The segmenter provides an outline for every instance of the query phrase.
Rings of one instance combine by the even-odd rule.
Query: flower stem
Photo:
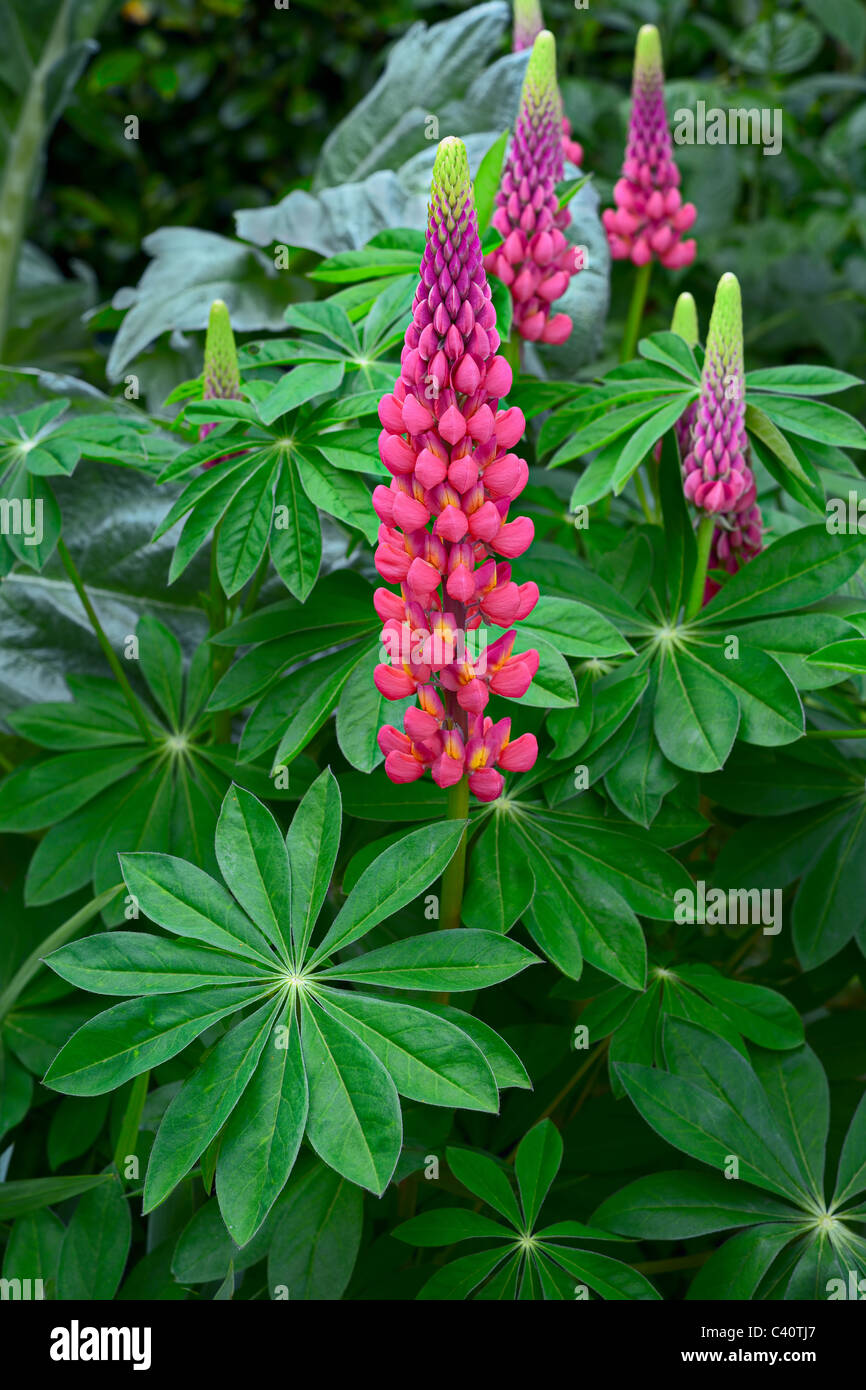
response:
[[[217,561],[217,552],[221,520],[215,528],[211,543],[210,560],[210,632],[212,637],[227,627],[227,604],[219,577]],[[212,722],[212,732],[213,742],[217,744],[228,744],[231,739],[231,710],[215,711]],[[231,653],[214,646],[212,650],[211,669],[212,684],[214,689],[230,664]]]
[[[88,618],[99,643],[146,743],[153,745],[154,739],[144,711],[101,624],[84,586],[80,575],[62,538],[57,543],[58,553]]]
[[[701,610],[711,547],[715,526],[713,517],[705,514],[699,525],[697,535],[697,555],[695,569],[685,611],[685,621],[690,622]]]
[[[866,727],[856,729],[812,729],[806,731],[805,737],[815,739],[833,739],[842,741],[854,738],[866,738]]]
[[[464,886],[467,836],[465,829],[459,845],[443,874],[440,925],[441,929],[452,929],[460,926]],[[449,788],[447,818],[464,820],[468,817],[469,801],[469,785],[468,778],[465,774],[459,782]]]
[[[643,266],[639,267],[634,279],[633,289],[626,322],[620,357],[621,362],[631,361],[635,354],[652,268],[652,259]]]
[[[43,959],[68,941],[109,903],[123,887],[123,883],[118,883],[92,900],[43,940],[21,965],[0,997],[0,1020],[4,1019],[14,1005],[20,994],[42,965]]]

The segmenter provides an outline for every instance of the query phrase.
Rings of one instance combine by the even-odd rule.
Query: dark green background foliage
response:
[[[513,121],[524,61],[509,54],[507,6],[410,3],[275,6],[251,0],[0,0],[0,148],[6,172],[27,145],[25,198],[13,206],[21,243],[0,256],[12,293],[0,331],[0,496],[44,507],[41,544],[0,535],[0,1241],[4,1278],[43,1278],[50,1299],[827,1299],[830,1279],[866,1278],[866,761],[866,535],[826,526],[827,502],[862,497],[866,358],[866,11],[858,0],[545,2],[565,104],[591,176],[572,200],[575,238],[591,247],[568,347],[527,355],[508,401],[524,409],[535,543],[514,569],[543,593],[518,640],[541,654],[538,674],[520,703],[493,697],[489,712],[539,736],[540,760],[494,804],[471,803],[461,928],[439,931],[440,880],[462,837],[437,786],[388,782],[375,731],[395,714],[372,685],[381,629],[373,608],[378,399],[393,386],[422,250],[429,114],[468,143],[479,207],[488,215],[499,168],[481,157]],[[755,146],[676,147],[686,196],[698,206],[698,259],[686,273],[654,272],[636,357],[618,363],[632,267],[609,264],[598,217],[620,172],[635,30],[658,23],[666,59],[668,107],[780,107],[784,147],[770,159]],[[667,330],[678,293],[695,294],[703,343],[716,283],[731,270],[743,286],[748,436],[767,545],[689,624],[683,620],[697,555],[672,423],[698,392],[704,355]],[[213,298],[228,302],[239,345],[243,400],[202,401],[202,337]],[[778,922],[694,922],[678,908],[697,883],[780,902]],[[661,440],[653,504],[642,511],[634,481]],[[511,307],[500,285],[494,295],[503,338]]]

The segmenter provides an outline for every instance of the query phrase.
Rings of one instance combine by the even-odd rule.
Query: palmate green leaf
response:
[[[276,570],[285,585],[296,598],[303,602],[309,597],[318,576],[321,562],[322,546],[321,528],[317,508],[309,499],[301,484],[296,463],[290,456],[286,456],[278,476],[274,498],[274,518],[270,536],[270,556]]]
[[[813,969],[831,958],[844,947],[863,919],[863,906],[866,888],[866,802],[852,805],[852,813],[811,862],[801,861],[799,872],[804,871],[793,909],[793,936],[798,958],[805,969]]]
[[[290,1000],[283,1008],[261,1054],[257,1067],[222,1132],[216,1171],[216,1190],[226,1227],[237,1245],[245,1245],[260,1227],[286,1183],[300,1149],[308,1113],[308,1088],[300,1042],[300,1032],[293,1004]]]
[[[274,511],[274,485],[282,460],[278,449],[262,454],[262,461],[234,495],[221,523],[217,545],[217,572],[222,589],[229,598],[233,597],[252,577],[260,563],[269,539]]]
[[[776,1258],[799,1232],[797,1227],[792,1227],[768,1224],[755,1226],[732,1237],[702,1266],[686,1295],[687,1300],[717,1300],[748,1301],[754,1299],[759,1285]]]
[[[796,1009],[783,995],[772,989],[724,976],[707,965],[678,965],[675,969],[675,976],[706,996],[720,1013],[745,1037],[763,1047],[783,1050],[800,1046],[803,1041],[803,1023]]]
[[[132,1238],[130,1211],[120,1181],[116,1178],[87,1192],[79,1200],[65,1233],[61,1249],[57,1278],[57,1297],[62,1300],[112,1300],[122,1278]]]
[[[341,307],[329,300],[289,305],[285,312],[285,318],[290,328],[295,328],[302,332],[319,334],[351,354],[357,353],[359,346],[358,336],[350,319]]]
[[[302,1000],[301,1021],[302,1045],[309,1086],[309,1110],[307,1124],[307,1138],[323,1161],[345,1177],[379,1196],[384,1192],[399,1158],[402,1140],[402,1119],[398,1097],[393,1081],[374,1053],[351,1031],[306,998]]]
[[[383,1063],[401,1096],[423,1103],[496,1113],[499,1103],[496,1082],[483,1053],[469,1037],[448,1020],[428,1013],[422,1008],[348,991],[333,991],[321,988],[316,991],[316,1002],[333,1018],[356,1034]]]
[[[782,667],[767,653],[744,643],[739,644],[736,658],[728,660],[723,647],[696,645],[689,648],[690,657],[723,680],[736,696],[740,711],[740,721],[736,735],[745,742],[765,746],[778,746],[796,741],[804,733],[804,717],[802,704],[796,690]]]
[[[414,1217],[395,1228],[391,1233],[397,1239],[421,1248],[433,1248],[451,1245],[463,1240],[476,1239],[490,1239],[509,1240],[514,1238],[512,1230],[478,1212],[461,1208],[438,1207]]]
[[[489,148],[482,159],[473,182],[473,193],[478,222],[479,235],[483,236],[489,225],[493,213],[496,194],[500,184],[501,173],[510,132],[505,130]]]
[[[549,1259],[562,1268],[573,1278],[587,1285],[605,1300],[659,1300],[661,1296],[644,1275],[619,1261],[595,1252],[573,1251],[563,1246],[543,1244],[541,1248]]]
[[[446,1151],[448,1166],[455,1177],[475,1196],[479,1198],[502,1216],[519,1232],[525,1230],[520,1209],[506,1171],[485,1154],[471,1150],[448,1147]]]
[[[13,1221],[26,1214],[52,1206],[78,1196],[90,1190],[117,1181],[111,1173],[103,1173],[5,1181],[0,1186],[0,1220]]]
[[[315,1301],[340,1299],[349,1281],[361,1243],[363,1220],[363,1195],[360,1189],[324,1165],[316,1164],[291,1184],[281,1205],[268,1250],[268,1286],[272,1292],[279,1287],[285,1287],[291,1300]]]
[[[253,760],[277,743],[273,759],[272,771],[287,765],[305,746],[329,716],[344,686],[364,654],[364,648],[354,645],[321,658],[292,673],[274,689],[248,721],[241,739],[240,750],[245,757]],[[286,727],[286,711],[290,711],[289,721]]]
[[[560,598],[549,598],[542,596],[529,616],[521,625],[520,631],[539,637],[568,657],[600,658],[631,653],[633,649],[619,631],[604,617],[585,604]]]
[[[752,1065],[768,1099],[778,1127],[819,1205],[823,1204],[824,1190],[825,1152],[830,1120],[830,1095],[828,1081],[822,1064],[810,1048],[804,1045],[795,1050],[784,1053],[754,1049]]]
[[[488,930],[508,932],[524,914],[534,895],[535,883],[533,872],[523,853],[511,817],[494,814],[473,842],[468,875],[461,911],[462,925]]]
[[[312,363],[295,367],[285,374],[277,385],[258,407],[259,418],[267,425],[273,424],[279,417],[296,409],[317,396],[334,392],[338,389],[343,379],[345,369],[343,361],[331,363]]]
[[[243,788],[232,786],[224,799],[216,829],[215,850],[222,876],[237,901],[278,948],[286,961],[290,960],[292,946],[290,912],[291,890],[289,859],[283,836],[273,816],[259,800]]]
[[[482,1052],[500,1090],[510,1087],[532,1090],[532,1083],[526,1070],[516,1053],[491,1027],[474,1016],[449,1005],[425,1003],[424,1009],[455,1024],[461,1031],[469,1036]]]
[[[374,684],[373,673],[381,658],[378,640],[355,667],[342,690],[336,714],[336,734],[341,751],[348,762],[360,772],[370,773],[385,759],[378,743],[378,731],[388,722],[401,729],[404,713],[414,702],[414,695],[398,701],[385,700]]]
[[[171,729],[177,732],[181,719],[181,699],[183,688],[183,657],[180,644],[174,634],[160,622],[146,613],[140,621],[137,628],[140,650],[139,660],[141,672],[159,708],[165,716]]]
[[[785,612],[814,603],[837,590],[851,578],[866,558],[866,538],[856,533],[831,535],[823,524],[806,527],[781,537],[729,580],[702,610],[697,624],[716,623],[723,619],[727,623],[749,617]]]
[[[415,830],[387,849],[366,869],[311,958],[312,964],[337,951],[369,932],[372,928],[410,902],[442,873],[456,851],[465,829],[465,822],[452,820]]]
[[[153,995],[178,993],[206,986],[252,983],[262,978],[263,966],[241,956],[233,956],[185,941],[174,941],[144,932],[115,931],[68,944],[47,957],[46,962],[57,975],[80,988],[103,995]]]
[[[526,1230],[532,1230],[544,1201],[556,1176],[562,1161],[563,1147],[562,1137],[550,1119],[543,1121],[528,1132],[519,1145],[515,1158],[515,1173],[517,1178]]]
[[[821,366],[791,364],[779,367],[750,370],[745,376],[747,391],[753,391],[806,396],[831,394],[862,384],[859,378],[838,369]]]
[[[638,343],[638,351],[641,357],[651,362],[659,364],[686,378],[689,382],[699,382],[700,374],[693,349],[679,334],[672,331],[662,331],[640,339]]]
[[[795,1176],[798,1167],[784,1140],[780,1142],[769,1105],[747,1063],[731,1046],[688,1024],[671,1019],[666,1030],[666,1039],[684,1039],[700,1049],[686,1075],[622,1063],[617,1070],[627,1093],[647,1123],[669,1143],[721,1172],[730,1153],[739,1157],[741,1176],[761,1187],[800,1203],[804,1194],[803,1180]],[[707,1058],[722,1069],[720,1081],[706,1070]],[[677,1054],[678,1070],[686,1058]],[[726,1090],[726,1079],[731,1083],[731,1093]],[[715,1046],[709,1053],[708,1038]]]
[[[291,868],[291,917],[292,935],[297,959],[303,960],[320,911],[329,887],[339,847],[342,815],[340,787],[328,767],[319,776],[306,793],[296,812],[285,841]]]
[[[370,545],[376,545],[379,523],[372,506],[372,496],[362,478],[356,473],[333,467],[316,448],[306,446],[302,449],[296,448],[295,453],[301,485],[312,503],[341,522],[362,532]]]
[[[866,1189],[866,1096],[860,1102],[852,1119],[844,1141],[839,1161],[836,1187],[833,1197],[833,1205],[837,1206],[851,1199]]]
[[[616,496],[621,493],[629,479],[660,438],[675,424],[691,401],[697,398],[698,392],[696,387],[692,392],[679,394],[671,400],[664,400],[650,417],[638,426],[623,448],[613,475],[613,486]]]
[[[483,1282],[510,1253],[512,1246],[501,1246],[494,1250],[465,1256],[452,1261],[437,1271],[416,1296],[420,1300],[451,1301],[465,1300]]]
[[[654,711],[654,730],[663,753],[675,765],[697,772],[712,772],[722,767],[733,744],[741,718],[737,696],[688,651],[668,645],[662,654]]]
[[[85,1023],[60,1050],[45,1075],[44,1084],[69,1095],[96,1095],[115,1088],[142,1072],[160,1065],[181,1051],[209,1027],[268,992],[268,984],[264,980],[261,985],[245,985],[200,989],[157,998],[143,997],[124,1001]]]
[[[852,638],[831,643],[808,655],[806,659],[809,664],[823,668],[829,668],[837,672],[848,672],[859,675],[866,674],[866,638]]]
[[[803,400],[790,395],[776,396],[767,394],[761,396],[761,409],[778,427],[807,439],[845,449],[866,449],[866,430],[856,419],[837,408],[816,400]]]
[[[69,815],[128,774],[142,761],[142,749],[108,749],[71,753],[19,768],[4,779],[2,805],[0,809],[0,830],[13,830],[19,832],[41,829],[57,820],[59,806]]]
[[[770,1220],[803,1222],[802,1211],[760,1191],[728,1180],[720,1173],[672,1171],[654,1173],[636,1180],[605,1200],[593,1215],[593,1220],[609,1230],[628,1237],[657,1240],[682,1240]]]
[[[265,967],[275,967],[277,962],[266,937],[244,914],[223,885],[192,865],[172,855],[146,854],[121,855],[121,869],[128,888],[136,899],[142,911],[155,922],[178,935],[192,937],[219,949],[244,956]]]
[[[52,1300],[56,1292],[57,1269],[66,1228],[61,1220],[50,1210],[41,1209],[17,1218],[11,1228],[3,1262],[3,1279],[42,1280],[46,1297]]]
[[[835,668],[825,667],[823,661],[812,661],[813,654],[817,656],[831,646],[848,646],[850,640],[857,641],[856,629],[833,614],[811,611],[805,614],[784,616],[753,621],[741,630],[741,636],[752,646],[757,646],[771,656],[783,667],[798,690],[807,691],[838,683],[848,668],[844,665]]]
[[[164,1200],[218,1132],[239,1100],[257,1065],[282,1005],[270,999],[222,1037],[200,1066],[187,1080],[171,1102],[160,1125],[150,1157],[145,1181],[143,1211],[146,1215]]]
[[[460,992],[484,988],[510,978],[537,961],[537,957],[521,945],[497,933],[466,928],[438,931],[432,935],[409,938],[369,952],[342,965],[333,966],[319,973],[321,978],[403,989]]]

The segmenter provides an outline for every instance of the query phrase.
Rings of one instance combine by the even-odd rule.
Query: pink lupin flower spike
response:
[[[683,203],[679,192],[680,174],[672,156],[672,142],[664,103],[664,75],[659,34],[655,26],[645,25],[639,31],[635,51],[630,126],[622,175],[614,187],[615,209],[606,209],[602,215],[613,259],[630,259],[637,266],[644,266],[655,258],[669,270],[690,266],[696,255],[696,241],[680,239],[696,220],[696,209],[692,203]]]
[[[387,775],[394,782],[412,782],[429,771],[439,787],[450,787],[468,774],[469,789],[481,800],[495,800],[504,786],[501,770],[524,770],[535,763],[538,743],[530,733],[511,741],[509,719],[494,723],[483,715],[491,692],[519,699],[538,670],[538,652],[514,653],[515,632],[511,630],[486,647],[487,625],[505,628],[527,616],[539,598],[535,583],[515,584],[508,561],[522,555],[533,539],[533,524],[527,517],[509,518],[509,506],[527,484],[528,467],[513,451],[525,429],[522,411],[502,405],[512,382],[512,369],[497,351],[500,342],[483,263],[465,146],[451,137],[440,144],[434,167],[426,245],[410,323],[405,336],[400,379],[380,403],[380,454],[393,479],[375,489],[372,503],[381,522],[375,564],[385,581],[400,585],[400,595],[382,587],[375,592],[375,609],[383,622],[382,640],[390,660],[376,667],[375,686],[389,700],[415,696],[417,704],[406,711],[403,731],[386,724],[378,733]]]
[[[712,516],[715,523],[708,566],[732,573],[762,550],[762,520],[749,458],[745,421],[745,389],[741,289],[736,277],[728,272],[719,280],[709,326],[700,395],[695,408],[683,462],[685,495],[700,512]],[[709,579],[703,601],[707,602],[718,587]]]
[[[509,286],[512,295],[514,328],[525,340],[556,344],[564,342],[571,333],[572,321],[565,313],[552,313],[551,306],[566,291],[571,277],[583,267],[582,251],[570,246],[563,232],[571,220],[568,208],[559,210],[556,186],[564,174],[561,135],[562,106],[556,79],[555,41],[546,29],[535,39],[524,82],[518,119],[496,201],[492,223],[504,239],[503,245],[486,255],[485,268]]]

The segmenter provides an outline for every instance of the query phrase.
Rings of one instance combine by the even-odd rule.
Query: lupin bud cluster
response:
[[[569,244],[563,232],[571,220],[568,208],[559,209],[556,186],[563,178],[562,107],[556,79],[555,40],[546,29],[536,37],[527,68],[516,126],[496,201],[492,224],[504,239],[503,245],[487,255],[484,267],[508,285],[512,296],[514,329],[526,340],[562,344],[571,333],[572,321],[566,313],[552,313],[551,305],[567,290],[570,278],[583,267],[582,252]]]
[[[539,0],[515,0],[512,48],[514,52],[520,52],[532,47],[537,37],[545,27]],[[563,157],[579,167],[583,161],[583,147],[571,136],[571,122],[563,112],[560,121]]]
[[[700,396],[696,404],[683,461],[685,495],[699,510],[713,516],[715,523],[709,566],[733,573],[762,549],[762,517],[756,502],[756,484],[748,460],[748,444],[745,426],[745,388],[741,291],[735,275],[728,273],[721,278],[716,292],[707,339]]]
[[[503,788],[502,770],[524,770],[535,763],[538,743],[530,733],[511,740],[509,718],[494,722],[484,714],[491,692],[516,698],[525,693],[538,667],[538,652],[513,653],[516,634],[510,629],[485,649],[486,624],[507,629],[530,612],[539,598],[536,584],[513,582],[509,561],[524,553],[533,539],[533,524],[527,517],[509,518],[510,505],[527,484],[528,466],[513,450],[526,428],[522,411],[502,405],[513,380],[510,366],[497,352],[500,342],[483,263],[465,146],[451,137],[440,144],[435,162],[425,250],[396,386],[379,404],[381,457],[392,476],[390,486],[377,486],[372,500],[381,524],[375,562],[382,579],[401,586],[399,595],[380,587],[374,598],[390,663],[377,666],[374,680],[380,693],[392,701],[414,695],[418,703],[405,712],[403,732],[388,724],[378,732],[387,775],[393,782],[411,782],[429,770],[439,787],[450,787],[468,773],[470,791],[482,801],[494,800]]]
[[[221,299],[213,300],[210,311],[205,344],[203,379],[203,399],[242,399],[237,351],[227,306]],[[216,423],[204,423],[199,430],[199,441],[204,440],[216,427]],[[237,454],[229,454],[209,461],[203,465],[207,469]]]
[[[664,75],[658,31],[653,25],[644,25],[639,32],[635,51],[630,126],[622,175],[614,187],[615,209],[605,209],[603,219],[613,259],[629,259],[638,267],[656,259],[669,270],[690,266],[696,255],[696,241],[680,239],[696,220],[695,205],[681,202],[679,171],[672,157],[672,143],[664,101]]]

